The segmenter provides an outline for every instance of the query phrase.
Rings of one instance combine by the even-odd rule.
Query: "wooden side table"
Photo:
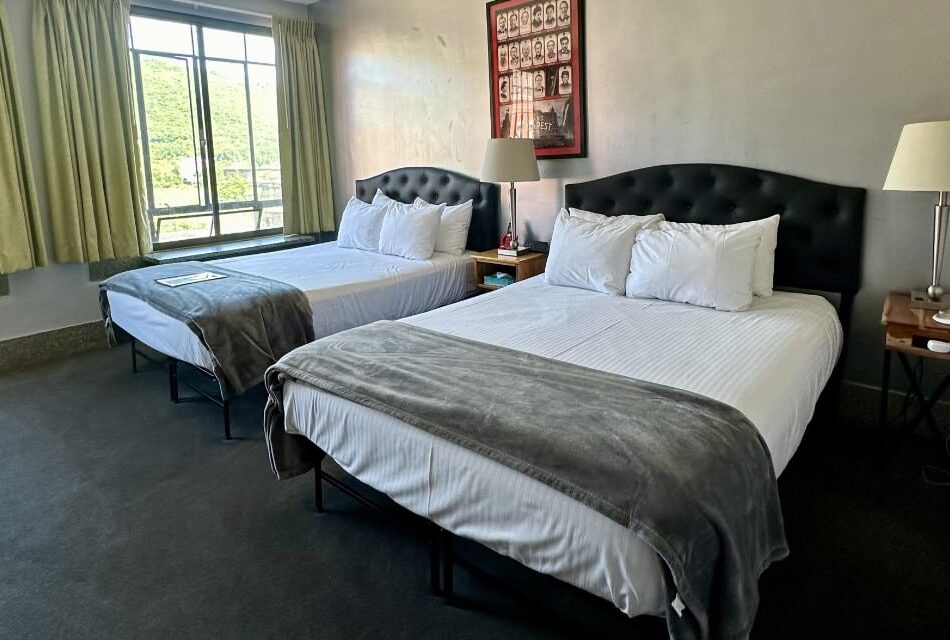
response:
[[[909,356],[940,361],[950,361],[950,355],[929,350],[926,343],[931,339],[950,343],[950,326],[938,324],[932,320],[933,310],[910,308],[910,295],[901,293],[890,293],[885,300],[881,322],[885,326],[884,355],[879,421],[882,429],[887,427],[889,420],[888,404],[890,387],[891,355],[896,353],[909,382],[911,393],[919,405],[916,414],[902,427],[902,432],[911,433],[925,417],[929,426],[937,435],[942,437],[942,432],[932,412],[933,408],[950,387],[950,374],[944,377],[929,398],[923,393],[923,381],[909,361]]]
[[[496,285],[485,284],[484,279],[485,275],[499,271],[503,271],[511,274],[516,282],[538,275],[544,272],[547,256],[541,253],[531,252],[518,257],[498,256],[496,248],[474,255],[476,284],[480,290],[489,291],[502,288]]]

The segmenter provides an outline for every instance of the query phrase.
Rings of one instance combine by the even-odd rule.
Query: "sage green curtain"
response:
[[[18,92],[18,82],[12,44],[4,7],[0,3],[0,204],[0,275],[47,264],[47,260],[24,121],[24,115]]]
[[[333,205],[330,159],[325,102],[320,61],[316,36],[317,24],[307,21],[274,17],[272,27],[276,50],[278,117],[284,228],[286,233],[315,233],[333,231],[335,227]]]
[[[142,170],[134,112],[127,30],[129,15],[129,0],[34,0],[33,32],[40,115],[47,177],[54,255],[59,262],[89,262],[137,256],[150,251],[150,235],[145,213]]]

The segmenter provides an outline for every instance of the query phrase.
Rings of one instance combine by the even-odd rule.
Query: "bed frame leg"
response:
[[[431,538],[429,542],[430,562],[430,585],[433,595],[438,596],[443,595],[441,584],[441,558],[440,558],[442,542],[441,537],[441,529],[433,524]]]
[[[178,361],[173,358],[168,358],[169,386],[170,400],[174,403],[178,404],[180,400],[179,395],[178,372]]]
[[[135,338],[130,338],[132,374],[138,373],[137,361],[136,342]]]
[[[454,563],[453,552],[453,537],[451,533],[441,528],[439,530],[439,537],[441,541],[442,557],[442,588],[443,594],[447,602],[451,604],[454,594],[454,584],[453,567]]]
[[[231,440],[232,438],[230,424],[230,405],[228,399],[222,399],[222,403],[221,408],[222,408],[223,416],[224,430],[225,440]]]
[[[322,472],[321,465],[317,464],[314,468],[314,502],[315,510],[319,515],[325,512],[323,491]]]

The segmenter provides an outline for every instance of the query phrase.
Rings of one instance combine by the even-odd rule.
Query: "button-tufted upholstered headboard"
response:
[[[497,184],[481,182],[463,174],[431,167],[406,167],[385,172],[373,177],[356,181],[356,196],[363,201],[371,202],[377,190],[381,189],[389,197],[404,203],[411,203],[417,196],[431,203],[453,205],[473,199],[473,214],[466,248],[473,251],[484,251],[498,246],[499,228],[499,209],[500,189]]]
[[[610,215],[663,213],[670,221],[724,224],[761,219],[779,213],[781,217],[776,255],[774,283],[776,287],[840,293],[843,306],[850,307],[851,299],[860,286],[865,189],[844,187],[757,169],[717,164],[675,164],[643,168],[584,183],[567,185],[564,192],[567,206]]]

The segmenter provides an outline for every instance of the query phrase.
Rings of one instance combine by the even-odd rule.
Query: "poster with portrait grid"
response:
[[[540,158],[586,157],[586,99],[583,56],[583,0],[496,0],[487,4],[492,133],[493,137],[529,138],[534,140],[536,156]]]

